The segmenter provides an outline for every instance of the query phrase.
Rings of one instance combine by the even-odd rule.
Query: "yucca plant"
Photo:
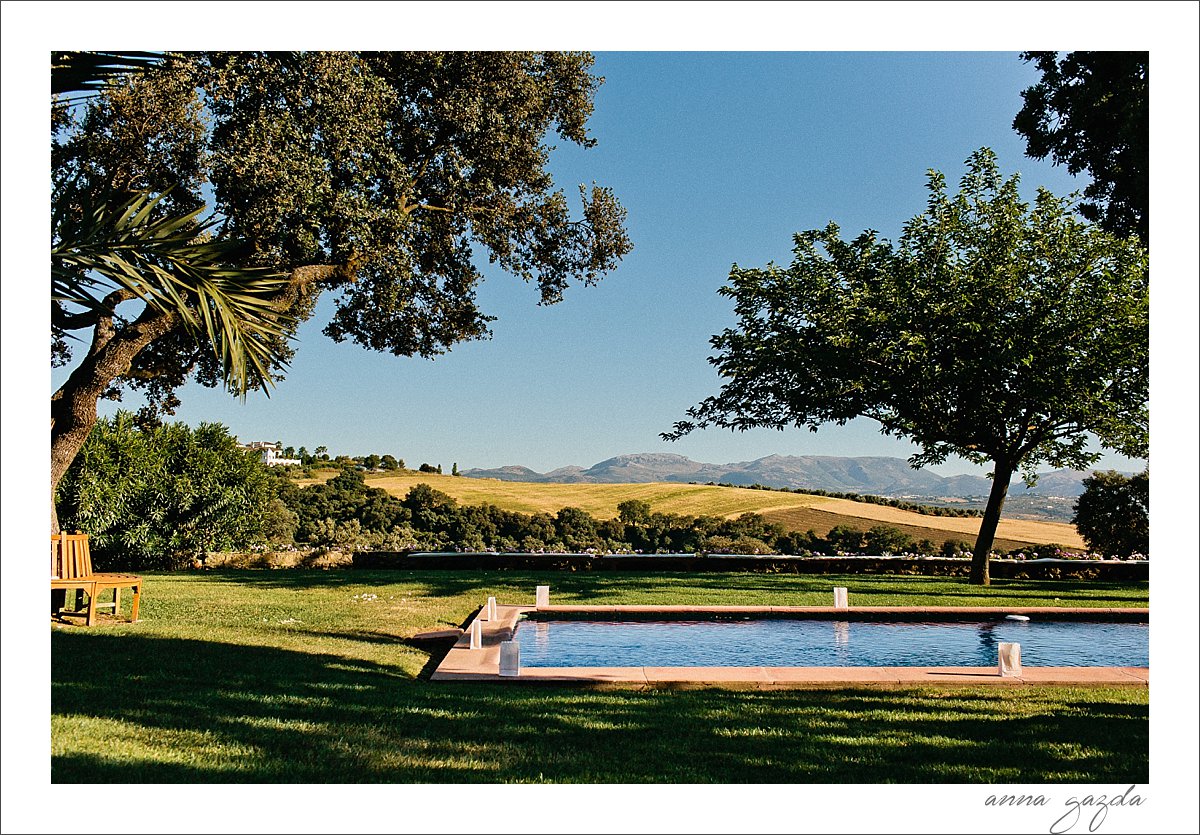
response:
[[[137,192],[127,196],[108,195],[99,200],[85,194],[77,205],[73,200],[55,199],[52,216],[54,241],[51,253],[52,299],[109,316],[116,314],[103,299],[112,289],[121,288],[147,304],[178,316],[189,332],[212,345],[230,388],[243,396],[248,389],[271,385],[271,364],[279,360],[270,340],[283,334],[293,317],[274,308],[272,298],[286,285],[287,276],[264,268],[233,266],[246,250],[244,242],[212,239],[208,234],[214,222],[198,220],[204,207],[183,215],[157,216],[155,210],[166,195]]]

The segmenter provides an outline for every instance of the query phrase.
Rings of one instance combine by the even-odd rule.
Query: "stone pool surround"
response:
[[[486,605],[472,620],[431,676],[433,681],[462,681],[549,682],[638,687],[714,686],[764,688],[793,688],[859,685],[1109,685],[1148,686],[1149,667],[1023,667],[1021,676],[1002,678],[994,667],[522,667],[518,676],[499,676],[500,642],[512,640],[517,622],[523,614],[625,616],[645,619],[659,615],[671,617],[729,614],[808,617],[826,619],[877,619],[888,617],[903,619],[971,620],[1017,614],[1058,619],[1119,620],[1148,620],[1149,608],[1003,607],[860,607],[708,606],[545,606],[497,605],[495,620],[486,620]],[[481,620],[482,648],[470,650],[470,634],[473,621]]]

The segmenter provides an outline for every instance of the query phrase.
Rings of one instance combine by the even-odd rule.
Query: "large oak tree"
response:
[[[570,283],[595,283],[630,250],[624,211],[608,188],[580,186],[576,208],[547,171],[552,138],[591,147],[586,127],[601,79],[591,74],[592,57],[586,53],[438,52],[400,53],[195,53],[144,61],[137,73],[107,72],[105,92],[73,108],[55,106],[52,148],[54,203],[52,342],[54,364],[74,367],[51,401],[53,490],[96,422],[98,399],[132,387],[146,394],[151,415],[171,412],[178,403],[174,391],[189,378],[243,392],[268,387],[285,371],[296,326],[311,315],[320,293],[334,293],[337,309],[324,331],[331,337],[402,356],[433,356],[464,340],[487,338],[490,317],[475,305],[479,255],[540,288],[541,303],[556,303]]]
[[[1037,465],[1084,469],[1100,456],[1089,450],[1089,437],[1128,456],[1145,456],[1148,443],[1148,257],[1135,238],[1116,238],[1076,216],[1074,200],[1039,190],[1031,206],[1020,199],[1017,176],[1002,178],[993,153],[985,148],[971,156],[957,196],[948,196],[943,175],[930,171],[927,211],[909,221],[895,245],[869,231],[846,243],[836,225],[797,234],[791,267],[734,268],[721,293],[735,301],[738,324],[711,339],[717,354],[710,359],[724,379],[720,393],[701,402],[664,437],[671,439],[708,425],[738,429],[839,424],[860,416],[875,419],[886,434],[909,439],[922,450],[909,461],[914,467],[944,462],[950,454],[993,466],[992,487],[973,552],[971,582],[989,583],[988,558],[1012,475],[1019,471],[1032,483]]]
[[[1041,81],[1021,92],[1024,103],[1012,126],[1027,139],[1027,155],[1037,159],[1051,158],[1055,164],[1065,164],[1072,175],[1087,172],[1093,180],[1083,192],[1087,200],[1079,205],[1079,212],[1115,235],[1137,234],[1148,247],[1149,181],[1149,56],[1148,52],[1082,51],[1059,56],[1059,52],[1022,52],[1022,60],[1034,63],[1042,75]]]

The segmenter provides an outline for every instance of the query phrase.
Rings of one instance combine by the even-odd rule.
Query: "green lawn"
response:
[[[553,602],[648,603],[826,604],[835,584],[849,587],[853,604],[1146,606],[1147,584],[999,581],[985,590],[956,579],[766,575],[632,575],[622,573],[279,571],[148,574],[140,624],[52,628],[52,779],[56,782],[679,782],[1145,783],[1148,779],[1148,692],[1146,688],[944,687],[768,691],[704,689],[623,690],[427,681],[434,659],[404,639],[418,632],[460,625],[491,594],[508,603],[531,603],[535,584],[549,583]]]

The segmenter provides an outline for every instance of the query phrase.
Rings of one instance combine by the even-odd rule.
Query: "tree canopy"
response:
[[[1094,473],[1084,480],[1084,491],[1075,504],[1073,521],[1090,550],[1109,556],[1129,558],[1136,554],[1149,556],[1149,471],[1129,477],[1113,470]]]
[[[55,107],[52,140],[56,276],[88,291],[91,300],[58,292],[51,302],[54,363],[66,366],[80,343],[87,351],[52,400],[52,482],[56,484],[96,421],[95,401],[133,387],[148,397],[148,418],[171,412],[178,403],[174,391],[190,377],[210,386],[233,382],[240,390],[265,388],[286,369],[295,330],[313,311],[320,293],[334,294],[335,311],[325,333],[397,355],[435,356],[463,340],[487,338],[491,317],[476,306],[479,255],[540,288],[541,303],[557,303],[570,283],[594,284],[630,251],[623,209],[608,188],[581,186],[575,208],[547,171],[552,138],[591,147],[586,126],[600,82],[588,53],[530,52],[306,53],[206,52],[134,60],[137,72],[122,74],[122,60],[100,60],[104,91],[73,108]],[[211,302],[198,281],[179,283],[180,263],[159,252],[105,272],[118,233],[144,240],[155,224],[179,238],[171,245],[200,247],[213,271],[247,271],[261,282],[240,298],[249,316]],[[254,349],[239,378],[214,342],[239,338]],[[98,257],[82,258],[71,230],[98,227],[109,237]],[[168,305],[138,282],[156,269],[177,297]],[[212,327],[221,314],[244,332]],[[111,222],[96,224],[97,211]]]
[[[1089,199],[1078,206],[1081,214],[1117,236],[1136,234],[1148,246],[1149,189],[1148,184],[1149,152],[1149,54],[1145,52],[1072,52],[1060,58],[1057,52],[1022,52],[1022,60],[1035,63],[1043,76],[1040,82],[1022,92],[1024,103],[1012,126],[1028,140],[1028,155],[1038,160],[1049,156],[1057,164],[1065,164],[1072,175],[1086,171],[1093,179],[1083,193]]]
[[[1083,469],[1100,456],[1088,451],[1089,437],[1128,456],[1145,456],[1148,442],[1148,288],[1146,251],[1133,239],[1116,238],[1076,216],[1074,199],[1039,190],[1032,206],[1020,200],[1017,176],[1002,178],[993,153],[984,148],[971,156],[957,196],[948,196],[943,175],[930,171],[927,211],[909,221],[896,245],[868,231],[845,243],[836,224],[797,234],[791,267],[733,268],[722,294],[734,300],[738,324],[711,339],[717,354],[709,359],[724,380],[720,393],[693,407],[665,438],[674,439],[698,428],[818,427],[863,416],[876,420],[885,434],[911,439],[921,450],[911,460],[913,467],[944,462],[950,454],[994,466],[992,491],[974,550],[972,581],[988,583],[987,560],[1012,474],[1020,469],[1031,483],[1038,464]]]

